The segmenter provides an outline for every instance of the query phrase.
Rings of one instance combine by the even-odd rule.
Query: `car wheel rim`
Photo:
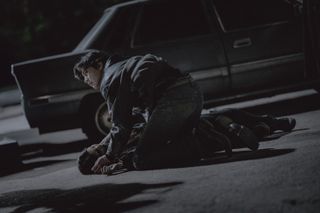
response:
[[[101,134],[106,135],[107,135],[112,125],[110,115],[108,112],[107,108],[105,103],[102,103],[98,108],[95,115],[95,123],[98,130]]]

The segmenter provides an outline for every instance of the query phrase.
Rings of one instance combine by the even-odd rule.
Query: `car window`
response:
[[[87,45],[100,33],[98,33],[99,31],[108,20],[113,13],[109,10],[107,10],[97,22],[90,30],[80,42],[75,49],[76,50],[81,50],[87,48]]]
[[[230,31],[253,27],[281,22],[285,22],[289,20],[293,16],[293,12],[290,6],[283,0],[219,0],[213,0],[214,4],[222,25],[225,31]]]
[[[145,4],[142,9],[137,27],[134,41],[134,45],[142,45],[166,41],[206,34],[210,34],[210,26],[201,0],[177,0],[173,1],[167,0],[163,1],[156,1]]]
[[[100,34],[99,40],[95,44],[97,45],[96,49],[103,49],[108,52],[114,52],[121,51],[121,49],[125,48],[129,45],[132,34],[134,27],[135,21],[141,4],[134,4],[124,7],[118,8],[115,14],[109,24],[105,27],[103,29]]]

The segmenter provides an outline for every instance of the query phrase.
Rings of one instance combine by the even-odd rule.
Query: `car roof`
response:
[[[130,1],[117,4],[114,5],[110,7],[106,8],[104,12],[106,12],[106,11],[115,9],[128,6],[141,3],[151,1],[153,0],[133,0],[135,1]]]

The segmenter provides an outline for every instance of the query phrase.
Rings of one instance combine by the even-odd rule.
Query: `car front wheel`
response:
[[[84,98],[81,103],[80,109],[81,119],[81,124],[83,132],[87,135],[89,144],[93,144],[98,143],[107,135],[111,127],[111,119],[106,106],[104,99],[98,94],[89,95]]]

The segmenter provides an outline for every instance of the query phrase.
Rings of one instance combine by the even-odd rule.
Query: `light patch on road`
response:
[[[3,134],[7,133],[12,132],[23,130],[30,129],[30,127],[24,115],[20,115],[22,116],[17,116],[4,119],[1,119],[0,122],[0,136]]]
[[[288,93],[276,95],[274,96],[252,100],[235,103],[214,107],[214,109],[221,110],[219,109],[232,108],[239,108],[241,109],[256,106],[278,102],[285,100],[290,100],[300,98],[317,94],[317,91],[310,89],[311,90],[306,90]]]

